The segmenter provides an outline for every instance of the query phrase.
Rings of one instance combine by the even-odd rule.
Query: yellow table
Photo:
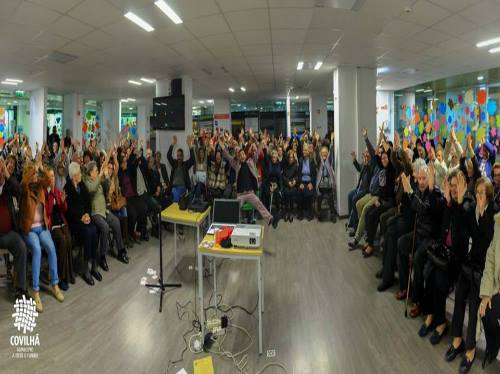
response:
[[[177,241],[176,228],[177,224],[188,226],[195,227],[197,232],[197,236],[196,247],[200,242],[200,228],[207,218],[208,218],[210,222],[210,208],[208,208],[203,212],[197,212],[186,210],[180,210],[178,203],[173,203],[168,207],[161,212],[161,222],[169,222],[174,224],[174,263],[177,268],[177,260],[176,256],[177,246]]]
[[[262,315],[264,311],[264,296],[262,270],[263,245],[264,235],[264,227],[262,227],[261,246],[255,249],[237,248],[239,247],[224,248],[219,245],[210,247],[205,244],[214,242],[214,235],[206,235],[198,247],[198,254],[197,258],[198,264],[198,282],[199,286],[198,293],[198,297],[200,308],[200,322],[202,330],[202,336],[205,336],[204,306],[203,287],[203,257],[224,258],[242,260],[247,260],[256,261],[257,269],[258,303],[259,343],[259,354],[262,354]],[[215,261],[213,261],[214,293],[214,305],[217,311],[217,292],[216,269]]]

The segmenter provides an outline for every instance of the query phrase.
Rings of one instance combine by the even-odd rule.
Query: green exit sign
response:
[[[18,97],[25,97],[25,91],[20,90],[16,90],[15,92],[15,96]]]

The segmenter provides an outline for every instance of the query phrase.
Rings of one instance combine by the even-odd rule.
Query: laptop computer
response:
[[[215,233],[215,229],[225,227],[234,227],[240,223],[240,208],[239,201],[235,199],[214,199],[213,204],[213,223],[211,224],[207,233],[212,235]]]

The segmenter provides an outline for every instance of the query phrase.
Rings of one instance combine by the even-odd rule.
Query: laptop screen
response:
[[[240,210],[239,201],[234,199],[214,199],[213,208],[213,222],[217,224],[223,223],[224,224],[240,224]]]

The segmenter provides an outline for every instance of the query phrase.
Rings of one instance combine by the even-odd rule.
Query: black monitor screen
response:
[[[213,208],[213,223],[236,224],[240,224],[240,210],[239,201],[234,199],[214,199]]]
[[[151,117],[152,121],[151,125],[154,130],[185,130],[185,96],[169,96],[167,97],[158,97],[153,99],[153,116]]]

